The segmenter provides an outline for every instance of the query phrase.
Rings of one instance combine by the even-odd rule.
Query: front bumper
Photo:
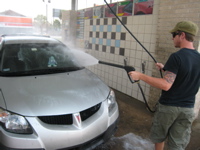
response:
[[[115,133],[117,129],[118,121],[120,119],[117,119],[103,134],[93,139],[92,140],[80,145],[73,147],[61,149],[58,150],[91,150],[100,145],[108,141]]]
[[[15,134],[7,132],[0,127],[0,149],[7,150],[56,150],[54,149],[61,150],[72,150],[76,149],[81,150],[92,150],[97,146],[107,141],[114,133],[116,131],[119,114],[118,108],[117,104],[111,115],[108,114],[108,109],[106,100],[104,101],[101,107],[98,112],[91,117],[85,121],[81,123],[81,126],[78,126],[75,124],[68,126],[63,126],[61,125],[57,126],[53,126],[43,123],[34,117],[27,118],[27,119],[34,129],[34,133],[30,135],[19,134]]]
[[[103,134],[87,142],[80,145],[68,148],[60,149],[58,150],[91,150],[100,145],[106,142],[113,136],[117,129],[118,121],[120,119],[117,119]],[[0,149],[5,150],[20,150],[18,149],[10,148],[5,146],[0,143]],[[44,149],[36,149],[30,148],[32,149],[19,149],[22,150],[46,150]]]

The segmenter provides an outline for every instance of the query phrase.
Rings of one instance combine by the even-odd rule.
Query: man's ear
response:
[[[183,32],[181,32],[180,37],[181,39],[185,39],[186,34]]]

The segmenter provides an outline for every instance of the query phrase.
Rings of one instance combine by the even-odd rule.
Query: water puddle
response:
[[[154,150],[154,144],[148,139],[144,139],[139,136],[136,135],[132,133],[130,133],[123,136],[119,137],[114,137],[110,139],[111,140],[106,143],[107,144],[102,145],[95,149],[96,150]]]

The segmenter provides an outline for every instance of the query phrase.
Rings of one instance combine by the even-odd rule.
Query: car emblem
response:
[[[80,113],[74,113],[73,116],[73,124],[79,128],[81,128],[82,124],[82,122],[81,118]]]

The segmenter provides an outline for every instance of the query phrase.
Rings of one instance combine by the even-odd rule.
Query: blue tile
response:
[[[100,26],[99,30],[100,28],[100,32],[103,32],[103,27],[105,26],[101,25]]]
[[[116,25],[116,32],[121,32],[121,25]]]
[[[97,26],[93,25],[93,31],[96,31],[96,27]]]
[[[120,47],[120,40],[116,40],[115,43],[115,47]]]
[[[101,37],[99,40],[99,45],[103,45],[103,39]]]
[[[92,43],[95,44],[96,44],[96,38],[92,38]]]
[[[112,32],[112,25],[108,25],[107,28],[107,32]]]
[[[107,46],[111,46],[111,40],[109,39],[107,39],[106,44]]]

